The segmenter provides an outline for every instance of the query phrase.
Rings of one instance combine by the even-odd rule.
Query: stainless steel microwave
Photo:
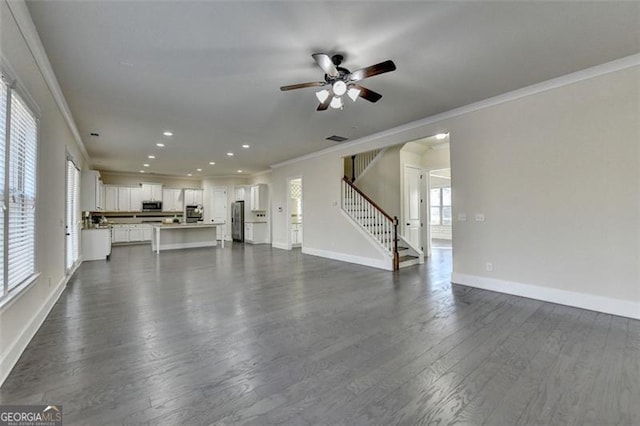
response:
[[[155,211],[162,211],[162,202],[160,201],[143,201],[142,204],[142,211],[154,212]]]

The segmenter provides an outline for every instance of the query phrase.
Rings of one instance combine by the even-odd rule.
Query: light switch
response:
[[[476,213],[475,216],[475,221],[478,222],[484,222],[485,220],[485,215],[482,213]]]
[[[458,216],[458,221],[467,221],[467,218],[466,213],[459,213]]]

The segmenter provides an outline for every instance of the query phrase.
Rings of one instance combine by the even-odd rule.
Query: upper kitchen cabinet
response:
[[[154,183],[142,183],[142,201],[163,201],[163,185]]]
[[[142,189],[138,187],[120,186],[104,185],[105,193],[105,206],[104,210],[109,212],[116,211],[130,212],[141,211],[142,207]]]
[[[203,205],[203,189],[184,189],[184,205]]]
[[[106,185],[104,187],[104,211],[118,211],[118,186]]]
[[[252,211],[266,211],[268,203],[268,185],[264,184],[251,185],[250,192],[251,197],[250,200],[250,207]]]
[[[165,188],[163,191],[163,199],[162,210],[165,212],[182,212],[184,204],[183,203],[183,190],[179,189]]]
[[[100,179],[100,174],[98,171],[91,170],[87,171],[83,171],[81,175],[81,211],[100,211],[104,209],[103,190],[103,185]]]
[[[245,201],[245,187],[243,186],[236,186],[235,189],[235,201]]]
[[[142,211],[143,191],[141,187],[130,187],[130,206],[129,211]]]

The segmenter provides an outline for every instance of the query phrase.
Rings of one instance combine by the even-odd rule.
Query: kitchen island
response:
[[[158,224],[153,226],[154,230],[154,234],[152,240],[152,250],[159,254],[161,250],[194,248],[199,247],[212,247],[217,245],[217,237],[216,227],[226,225],[223,223],[180,223],[178,224]],[[221,241],[221,247],[224,248],[224,238]]]

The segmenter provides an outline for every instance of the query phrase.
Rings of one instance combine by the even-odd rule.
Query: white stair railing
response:
[[[394,271],[399,268],[399,260],[397,242],[397,231],[398,221],[397,217],[392,217],[382,209],[359,189],[353,185],[347,177],[344,177],[342,181],[342,209],[357,223],[384,247],[393,258]]]

